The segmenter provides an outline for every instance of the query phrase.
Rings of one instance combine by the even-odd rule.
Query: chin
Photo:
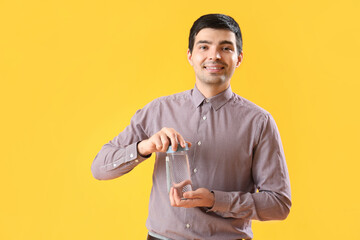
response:
[[[217,77],[218,78],[207,78],[202,80],[202,82],[207,83],[205,84],[220,85],[226,82],[226,79]]]

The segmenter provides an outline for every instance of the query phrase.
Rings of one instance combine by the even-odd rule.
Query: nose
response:
[[[219,51],[217,50],[219,49],[211,49],[213,50],[209,51],[209,60],[214,60],[221,59],[221,56]]]

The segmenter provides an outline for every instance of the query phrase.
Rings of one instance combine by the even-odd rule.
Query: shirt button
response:
[[[209,99],[205,99],[205,102],[209,103],[207,102],[211,101]]]
[[[197,145],[198,143],[199,147],[201,145],[201,141],[198,141]]]
[[[134,161],[137,163],[140,161],[137,159]]]
[[[186,224],[186,228],[190,228],[190,224]]]
[[[118,165],[115,163],[114,162],[113,167],[116,167]]]
[[[206,120],[208,118],[205,116],[203,116],[203,120]]]
[[[197,173],[198,170],[196,168],[193,170],[195,174],[196,173]]]
[[[134,157],[134,155],[132,154],[130,154],[130,158]]]

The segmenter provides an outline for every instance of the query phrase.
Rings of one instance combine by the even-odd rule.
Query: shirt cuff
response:
[[[218,212],[225,212],[229,211],[230,206],[230,202],[228,194],[225,192],[213,190],[214,195],[215,199],[214,200],[214,206],[207,211]]]
[[[147,155],[148,156],[143,156],[138,153],[137,146],[139,142],[136,142],[126,147],[125,151],[126,153],[125,158],[125,162],[136,161],[134,162],[139,163],[145,160],[151,156],[151,154]]]
[[[134,167],[152,155],[145,156],[145,157],[138,154],[137,147],[138,142],[136,142],[128,146],[124,149],[125,155],[123,155],[111,163],[108,164],[104,166],[106,172],[107,171],[111,171],[121,166],[127,166],[131,165]]]

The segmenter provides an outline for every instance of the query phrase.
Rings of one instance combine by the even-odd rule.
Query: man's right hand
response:
[[[171,144],[173,151],[176,151],[178,144],[178,143],[183,147],[185,147],[185,141],[184,139],[178,132],[171,128],[166,128],[164,127],[158,132],[149,138],[140,142],[137,147],[138,149],[138,153],[143,156],[146,156],[154,152],[166,152],[168,148],[169,145]],[[190,148],[191,144],[192,143],[188,142],[187,142]]]

